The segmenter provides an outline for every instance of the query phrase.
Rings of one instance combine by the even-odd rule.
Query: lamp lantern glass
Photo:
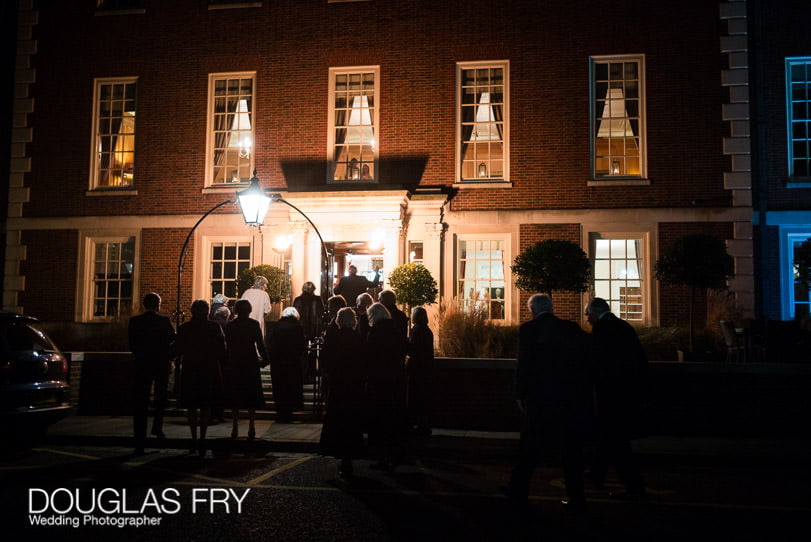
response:
[[[263,223],[269,208],[272,198],[266,194],[259,184],[259,180],[255,174],[250,181],[250,186],[244,190],[237,193],[237,195],[244,220],[247,225],[261,226]]]

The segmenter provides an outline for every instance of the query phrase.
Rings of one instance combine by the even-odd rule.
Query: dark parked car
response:
[[[47,426],[65,417],[70,411],[69,361],[38,326],[38,319],[9,312],[0,312],[0,419],[2,432],[7,436],[23,434],[33,435],[42,434]]]

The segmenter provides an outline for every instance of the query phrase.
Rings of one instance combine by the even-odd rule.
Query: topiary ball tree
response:
[[[587,291],[591,280],[591,265],[588,258],[582,249],[576,244],[570,241],[550,239],[536,243],[517,256],[510,268],[512,272],[517,278],[515,282],[517,288],[523,291],[544,293],[551,295],[553,291],[567,291],[579,293]]]
[[[427,268],[420,264],[408,263],[395,268],[389,273],[388,282],[397,297],[398,301],[406,306],[409,310],[413,307],[435,303],[438,294],[437,283]]]
[[[256,276],[264,276],[268,281],[267,292],[271,302],[276,303],[290,296],[291,288],[288,275],[280,268],[265,264],[261,264],[244,270],[239,274],[237,281],[237,295],[240,296],[248,289],[253,286]]]
[[[694,311],[696,291],[700,289],[721,290],[727,289],[727,281],[734,276],[734,260],[728,253],[724,242],[712,236],[704,234],[693,234],[680,237],[660,256],[655,265],[655,277],[665,285],[687,286],[690,290],[689,315],[689,348],[692,353],[694,346]]]

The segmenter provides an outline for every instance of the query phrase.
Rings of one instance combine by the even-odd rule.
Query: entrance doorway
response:
[[[358,275],[364,276],[371,281],[374,277],[374,267],[378,266],[382,275],[384,258],[382,252],[382,247],[372,247],[368,241],[342,241],[338,242],[327,243],[327,248],[333,256],[333,271],[334,286],[340,278],[348,274],[348,268],[350,264],[356,266],[358,270]]]

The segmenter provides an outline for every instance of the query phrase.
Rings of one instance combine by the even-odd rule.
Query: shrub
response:
[[[437,318],[438,330],[439,354],[445,357],[490,358],[513,358],[517,357],[518,335],[518,327],[499,325],[486,318],[486,312],[480,309],[465,311],[460,309],[456,300],[441,302]]]
[[[424,305],[435,304],[438,293],[437,284],[427,268],[420,264],[410,263],[395,267],[389,275],[388,282],[397,297],[397,301],[409,308]]]
[[[551,239],[536,243],[529,247],[516,258],[510,269],[517,277],[515,283],[517,288],[523,291],[550,294],[555,291],[586,292],[591,278],[591,265],[586,255],[578,245],[569,241]]]

